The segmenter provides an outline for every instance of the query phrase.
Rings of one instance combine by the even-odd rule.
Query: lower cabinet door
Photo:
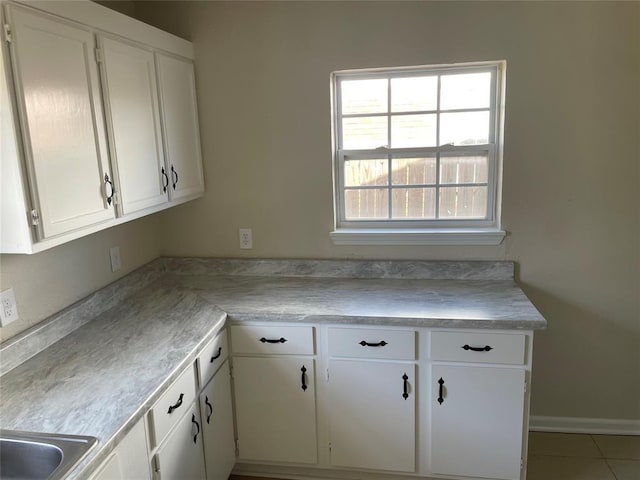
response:
[[[522,369],[509,368],[433,365],[431,375],[431,411],[430,470],[439,474],[514,480],[520,478],[522,449],[525,373]]]
[[[132,429],[113,451],[111,455],[91,478],[91,480],[126,480],[131,479],[142,480],[151,478],[151,474],[144,421],[140,420]]]
[[[299,357],[263,357],[259,358],[233,357],[233,371],[238,439],[239,459],[255,461],[313,464],[317,463],[317,450],[315,404],[315,388],[314,359]]]
[[[406,472],[415,472],[415,365],[353,360],[331,360],[329,369],[331,465],[335,466]]]
[[[205,480],[205,470],[202,441],[202,426],[196,402],[194,403],[183,418],[179,420],[175,428],[167,437],[156,453],[155,462],[156,479],[165,480]]]
[[[235,463],[235,444],[233,420],[233,414],[230,381],[229,361],[225,362],[204,389],[200,396],[200,409],[202,416],[202,424],[207,480],[227,480]]]

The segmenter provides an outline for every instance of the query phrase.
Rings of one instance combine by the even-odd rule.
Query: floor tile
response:
[[[529,455],[544,455],[568,457],[581,457],[598,458],[603,456],[593,440],[590,435],[584,434],[549,433],[545,432],[531,432],[529,435]]]
[[[640,460],[640,436],[605,435],[593,435],[592,437],[606,458],[613,459],[621,459]]]
[[[640,479],[640,461],[634,460],[617,460],[607,460],[607,462],[614,473],[617,480],[635,480]]]
[[[565,457],[543,456],[534,455],[529,457],[527,472],[527,480],[616,480],[605,460],[601,459],[572,457]]]

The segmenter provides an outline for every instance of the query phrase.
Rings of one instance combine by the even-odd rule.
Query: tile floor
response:
[[[531,432],[529,436],[529,460],[527,480],[640,480],[640,436],[591,435],[585,434],[574,434]],[[244,477],[231,475],[230,480],[268,480],[255,477]]]

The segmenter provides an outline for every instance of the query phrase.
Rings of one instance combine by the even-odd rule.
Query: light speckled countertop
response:
[[[201,349],[224,324],[227,314],[231,321],[281,321],[344,324],[388,324],[418,327],[513,329],[545,329],[546,322],[511,277],[514,266],[508,262],[439,262],[428,264],[424,262],[236,261],[201,259],[160,259],[60,313],[38,328],[2,345],[2,362],[20,363],[0,378],[0,427],[8,429],[96,436],[98,443],[69,478],[83,477],[103,460],[186,366],[192,363]],[[41,337],[47,337],[44,349],[30,358],[23,351],[44,343]],[[114,305],[113,296],[121,288],[129,289],[128,294]],[[53,337],[57,329],[65,334],[59,340]]]

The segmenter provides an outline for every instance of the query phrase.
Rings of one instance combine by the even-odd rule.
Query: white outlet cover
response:
[[[118,246],[115,246],[110,248],[110,255],[111,271],[114,272],[118,271],[121,267],[121,263],[120,250]]]
[[[0,325],[3,327],[14,321],[19,319],[16,301],[14,292],[12,288],[11,288],[0,293]]]
[[[248,228],[240,228],[239,231],[240,249],[253,249],[252,240],[252,229]]]

